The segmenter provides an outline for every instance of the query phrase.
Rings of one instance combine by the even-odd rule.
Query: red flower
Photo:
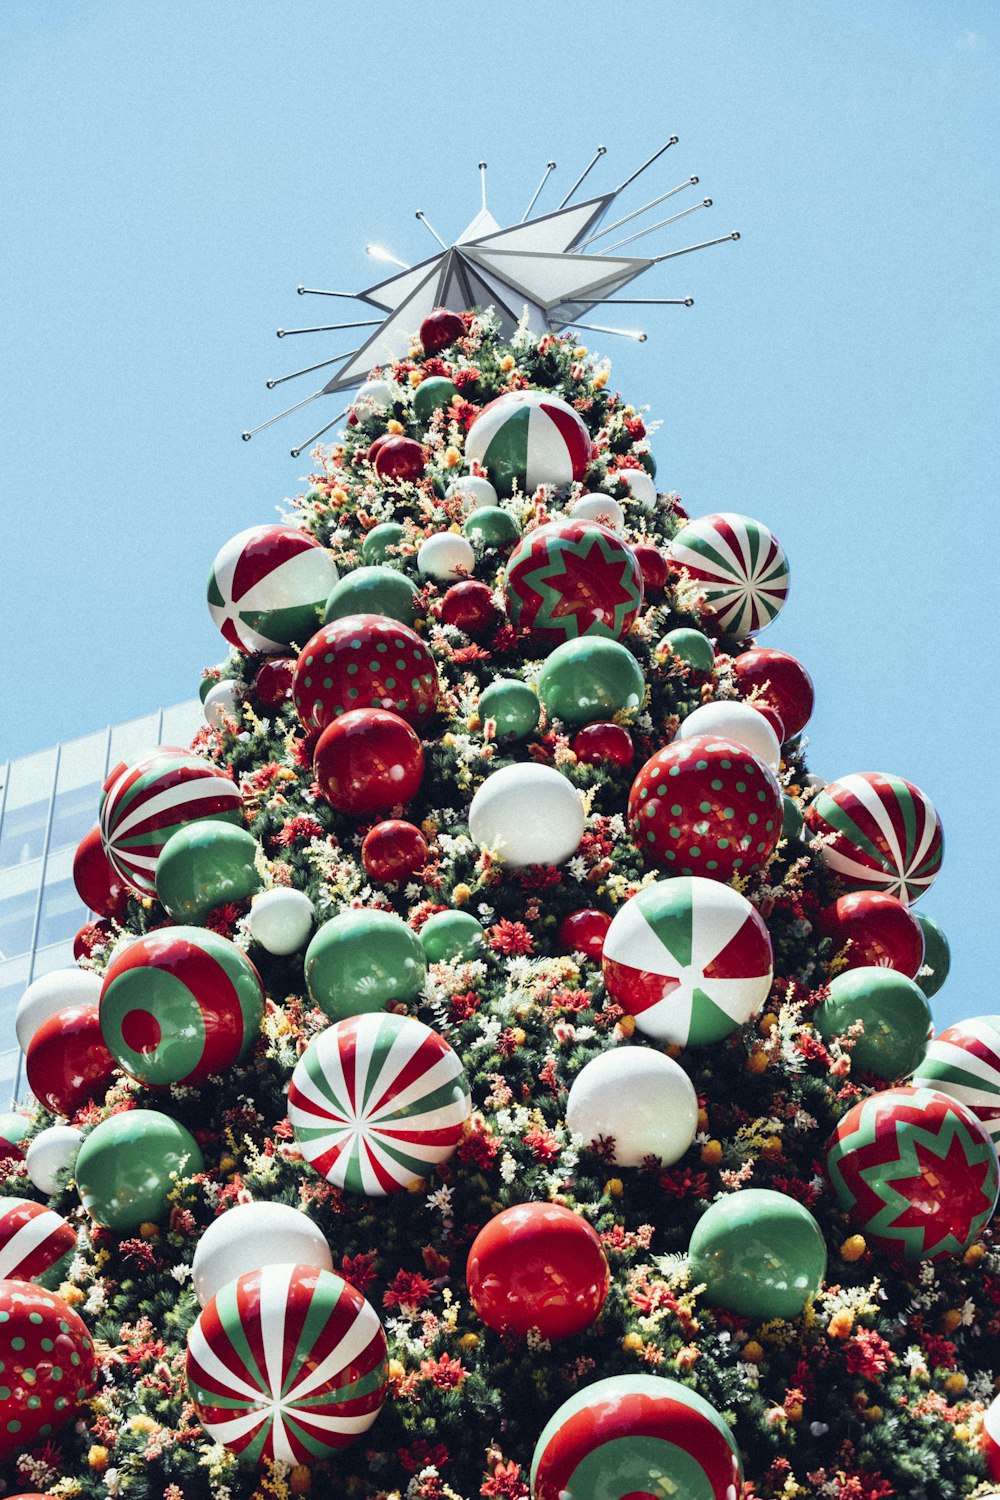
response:
[[[638,417],[625,418],[624,423],[625,429],[634,440],[640,440],[646,436],[646,431],[643,421]]]
[[[670,1196],[680,1198],[693,1195],[699,1198],[707,1198],[709,1194],[709,1183],[706,1173],[692,1173],[689,1167],[682,1170],[669,1171],[661,1174],[659,1180],[661,1188]]]
[[[920,1337],[920,1345],[927,1358],[928,1365],[934,1368],[951,1369],[955,1367],[957,1350],[954,1342],[934,1333],[923,1333]]]
[[[419,1438],[407,1449],[398,1449],[400,1465],[409,1473],[415,1473],[426,1467],[431,1466],[439,1469],[448,1462],[450,1456],[447,1447],[440,1443],[432,1445],[425,1439]]]
[[[544,1163],[551,1162],[559,1155],[559,1145],[553,1133],[543,1126],[533,1126],[524,1136],[524,1143],[529,1149],[537,1160]]]
[[[437,1359],[422,1360],[420,1365],[421,1373],[437,1387],[443,1389],[457,1388],[465,1378],[467,1373],[460,1360],[452,1359],[446,1351]]]
[[[369,1286],[376,1278],[375,1264],[376,1258],[373,1252],[363,1252],[351,1257],[343,1255],[341,1265],[341,1276],[363,1295]]]
[[[488,929],[489,944],[495,951],[507,954],[531,954],[534,949],[534,939],[523,923],[510,921],[505,918]]]
[[[477,1010],[481,1002],[479,996],[471,991],[451,997],[450,1004],[454,1020],[463,1021],[469,1019]]]
[[[421,1274],[400,1270],[383,1295],[383,1306],[388,1308],[397,1306],[416,1309],[423,1305],[433,1293],[433,1284]]]
[[[490,659],[490,652],[475,644],[472,644],[452,650],[451,659],[458,664],[463,664],[474,661],[486,661]]]
[[[522,1500],[529,1495],[528,1487],[521,1478],[521,1466],[513,1461],[497,1463],[493,1468],[493,1477],[481,1485],[480,1494],[487,1500]]]
[[[499,1143],[491,1134],[482,1118],[473,1117],[469,1134],[458,1148],[459,1159],[466,1163],[472,1162],[481,1169],[487,1169],[493,1164],[499,1149]]]
[[[211,911],[205,921],[205,926],[210,930],[224,936],[228,935],[240,914],[241,907],[233,903],[223,903]]]
[[[845,1360],[848,1370],[867,1379],[874,1379],[885,1372],[893,1358],[891,1347],[875,1330],[860,1328],[845,1345]]]
[[[320,838],[323,834],[323,829],[316,819],[304,814],[299,814],[287,821],[275,838],[275,842],[285,847],[289,847],[294,844],[307,839]]]
[[[526,868],[520,876],[520,883],[525,890],[537,889],[541,890],[561,884],[562,874],[556,867],[547,865],[533,865]]]

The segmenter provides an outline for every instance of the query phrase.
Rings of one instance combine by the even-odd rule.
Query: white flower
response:
[[[516,1176],[518,1171],[517,1164],[513,1156],[505,1152],[501,1160],[500,1169],[500,1174],[503,1181],[508,1184],[512,1182]]]
[[[84,1311],[89,1314],[95,1314],[101,1312],[107,1304],[107,1295],[103,1283],[97,1282],[90,1290],[84,1304]]]
[[[192,1273],[192,1267],[185,1263],[180,1263],[171,1268],[170,1273],[178,1282],[182,1284],[189,1279]]]

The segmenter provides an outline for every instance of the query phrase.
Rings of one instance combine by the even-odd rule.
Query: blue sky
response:
[[[175,0],[159,8],[100,0],[8,1],[0,17],[0,191],[8,219],[0,250],[4,364],[0,475],[4,525],[1,606],[6,665],[0,756],[16,755],[191,695],[203,666],[225,655],[205,608],[204,581],[217,548],[235,531],[269,518],[307,471],[287,450],[319,426],[318,404],[245,445],[238,434],[298,397],[264,390],[264,380],[337,352],[336,335],[276,342],[275,328],[323,321],[333,304],[295,297],[296,284],[358,288],[378,275],[362,246],[376,239],[413,261],[433,247],[413,213],[420,207],[447,239],[478,207],[478,159],[489,161],[490,206],[501,222],[519,219],[550,156],[560,164],[546,192],[554,207],[601,142],[609,152],[587,185],[612,186],[674,132],[682,140],[637,186],[622,212],[696,172],[715,208],[647,242],[661,250],[738,227],[743,241],[663,266],[645,278],[648,296],[694,295],[695,308],[649,310],[645,345],[590,337],[614,358],[614,383],[663,422],[655,443],[661,481],[679,491],[692,515],[728,508],[757,516],[779,535],[792,561],[792,598],[761,642],[798,654],[817,681],[811,764],[827,778],[866,768],[898,772],[925,788],[941,810],[948,841],[944,873],[922,906],[946,927],[956,952],[954,975],[936,1005],[939,1021],[994,1009],[997,794],[991,756],[999,729],[991,654],[997,599],[998,25],[994,4],[641,0],[619,9],[587,1],[454,7],[418,0],[350,8],[313,1]]]

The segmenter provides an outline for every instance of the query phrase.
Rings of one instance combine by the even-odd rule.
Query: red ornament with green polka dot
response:
[[[345,713],[358,708],[375,707],[392,711],[416,727],[426,724],[434,713],[438,683],[436,666],[428,649],[412,629],[398,621],[380,615],[358,614],[337,619],[316,633],[299,656],[294,673],[293,698],[302,722],[307,728],[322,729]]]
[[[637,774],[629,796],[628,815],[633,839],[649,863],[672,875],[701,875],[728,882],[734,874],[745,875],[767,862],[781,837],[783,797],[772,771],[736,742],[711,736],[698,736],[672,744],[654,754]]]
[[[46,1438],[75,1416],[81,1404],[92,1395],[97,1379],[94,1345],[83,1322],[61,1297],[31,1283],[12,1279],[0,1280],[0,1462]]]

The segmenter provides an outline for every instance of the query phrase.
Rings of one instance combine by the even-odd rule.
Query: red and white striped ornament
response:
[[[784,549],[766,526],[748,517],[733,513],[715,513],[691,522],[677,533],[667,549],[672,563],[685,569],[705,597],[707,608],[721,631],[739,637],[758,632],[773,620],[783,606],[789,588],[789,572]]]
[[[2,1197],[0,1201],[0,1279],[32,1280],[57,1262],[76,1245],[76,1232],[63,1217],[45,1205],[35,1201],[14,1197]]]
[[[849,775],[827,785],[816,797],[807,811],[806,821],[812,834],[824,836],[819,853],[832,872],[840,877],[848,888],[880,890],[910,905],[932,884],[942,864],[943,835],[939,817],[929,798],[918,787],[895,775],[868,772]]]

